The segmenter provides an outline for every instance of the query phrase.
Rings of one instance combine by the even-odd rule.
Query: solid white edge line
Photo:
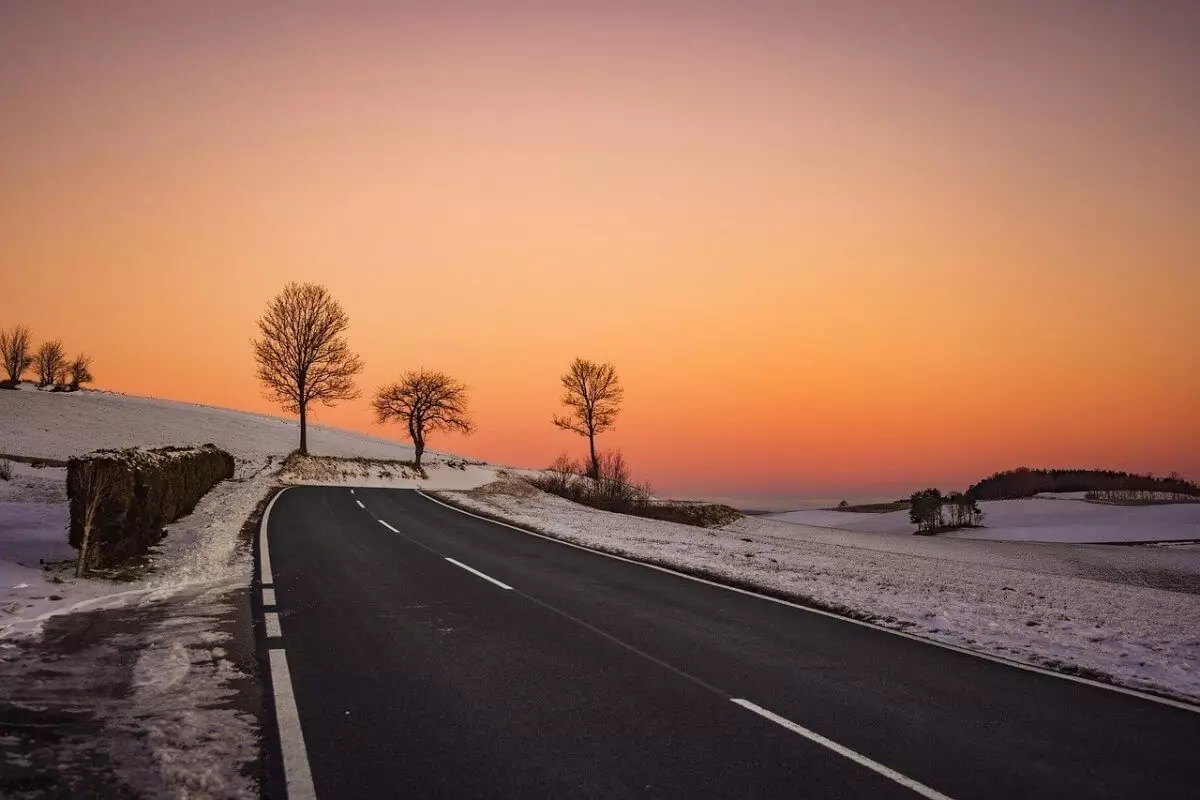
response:
[[[506,590],[511,590],[512,587],[452,558],[445,557],[446,560],[455,565]]]
[[[685,579],[782,605],[801,611],[860,626],[917,642],[1026,671],[1117,693],[1199,714],[1200,706],[1176,699],[1158,696],[1122,686],[1068,674],[904,632],[869,622],[802,605],[798,603],[688,574],[666,567],[610,553],[476,514],[440,500],[417,489],[417,494],[432,502],[471,517],[562,545],[669,574]]]
[[[282,494],[287,490],[287,486],[274,495],[264,511],[260,524],[259,542],[260,552],[260,583],[264,585],[273,585],[273,575],[270,562],[268,542],[268,525],[269,517],[275,503]]]
[[[276,724],[279,737],[288,800],[317,800],[285,652],[282,648],[272,647],[267,649],[273,690]],[[260,580],[263,585],[271,588],[261,588],[264,605],[274,605],[275,600],[267,534],[270,514],[276,501],[289,487],[285,487],[275,494],[264,511],[260,526]],[[267,636],[281,636],[281,631],[277,613],[264,613]]]
[[[356,500],[357,505],[362,509],[366,509],[364,505],[360,500]]]
[[[930,800],[951,800],[948,796],[833,741],[744,699],[731,698],[731,702],[748,710],[842,756],[885,777]]]
[[[275,702],[275,713],[285,776],[288,800],[316,800],[316,794],[312,779],[303,732],[301,728],[285,650],[279,648],[272,648],[268,651]]]
[[[378,520],[380,523],[382,525],[391,531],[395,533],[401,533],[398,529],[394,527],[387,522],[382,520]]]
[[[263,607],[273,607],[276,605],[275,592],[273,588],[265,588],[261,590],[262,601]]]

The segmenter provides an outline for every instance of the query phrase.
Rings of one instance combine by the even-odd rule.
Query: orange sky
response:
[[[686,494],[809,494],[961,486],[990,471],[1016,466],[1106,466],[1200,475],[1200,359],[1200,11],[1194,3],[844,3],[30,3],[0,6],[0,255],[5,299],[0,326],[21,322],[94,356],[98,387],[269,412],[254,381],[249,341],[264,303],[289,279],[324,282],[349,312],[367,392],[409,367],[438,367],[470,383],[479,433],[431,444],[516,465],[539,465],[583,442],[551,427],[561,370],[576,354],[616,363],[628,392],[622,419],[601,445],[620,448],[657,489]],[[375,432],[365,399],[317,414],[320,421]]]

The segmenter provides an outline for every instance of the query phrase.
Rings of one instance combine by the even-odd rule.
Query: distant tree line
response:
[[[0,384],[0,388],[17,389],[26,372],[32,370],[38,386],[59,391],[76,391],[84,384],[94,380],[91,370],[91,359],[83,353],[78,354],[73,360],[69,358],[61,340],[46,341],[35,350],[31,333],[27,326],[17,325],[10,329],[0,331],[0,361],[7,376]]]
[[[1173,473],[1166,478],[1112,470],[1082,469],[1031,469],[1023,467],[1016,469],[998,472],[970,486],[965,494],[977,500],[1014,499],[1031,497],[1044,492],[1097,492],[1097,499],[1162,499],[1163,495],[1181,499],[1200,496],[1200,486]]]

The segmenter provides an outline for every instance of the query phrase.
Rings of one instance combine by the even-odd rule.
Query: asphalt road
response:
[[[1200,792],[1200,713],[985,660],[555,543],[447,509],[413,491],[296,487],[279,496],[268,522],[269,553],[282,635],[316,795],[321,798],[474,797],[949,797],[960,798],[1197,797]]]

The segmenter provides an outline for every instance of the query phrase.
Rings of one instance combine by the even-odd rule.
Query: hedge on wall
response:
[[[141,555],[162,538],[164,526],[191,512],[204,494],[221,481],[232,477],[235,465],[231,455],[211,445],[189,448],[129,449],[117,451],[100,451],[68,460],[67,490],[70,507],[70,544],[78,550],[81,544],[88,487],[102,482],[106,486],[95,515],[88,545],[86,564],[87,569],[115,567]]]

